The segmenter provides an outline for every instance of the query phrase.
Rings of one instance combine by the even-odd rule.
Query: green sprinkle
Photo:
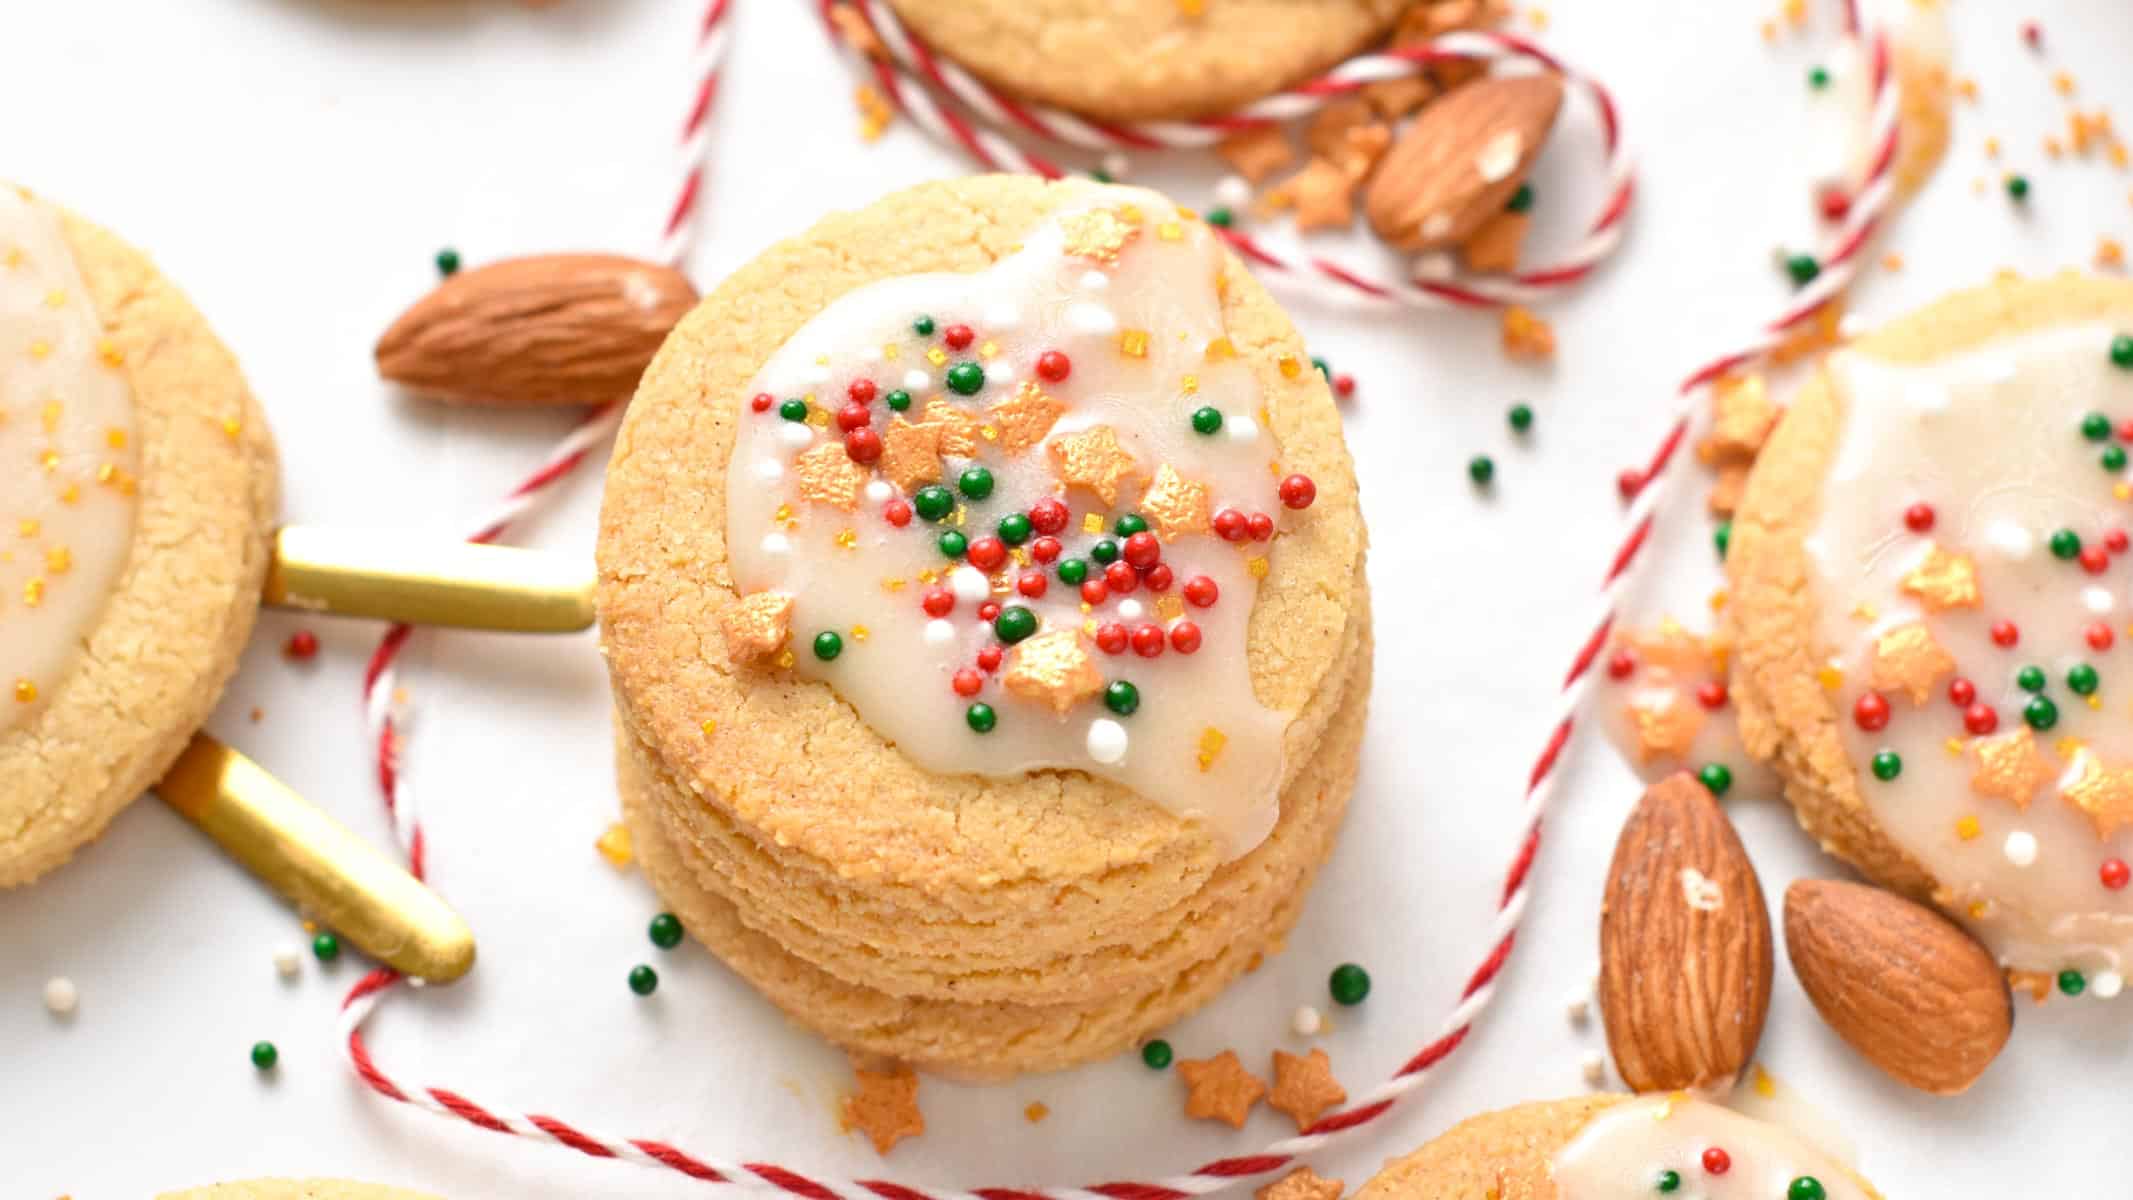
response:
[[[1128,681],[1121,680],[1108,683],[1104,693],[1104,703],[1111,712],[1123,716],[1130,716],[1137,710],[1140,698],[1136,685]]]
[[[1090,177],[1096,182],[1108,184],[1114,182],[1114,177],[1107,171],[1100,167],[1090,169]]]
[[[2023,714],[2025,722],[2033,729],[2039,731],[2050,730],[2058,720],[2058,710],[2056,704],[2048,697],[2039,695],[2033,697],[2024,707]]]
[[[1818,65],[1810,69],[1808,76],[1808,83],[1812,89],[1821,90],[1827,87],[1831,81],[1830,73],[1825,67]]]
[[[2120,368],[2133,368],[2133,335],[2119,334],[2112,339],[2109,349],[2109,356],[2112,363]]]
[[[337,936],[329,931],[322,931],[313,938],[312,947],[315,957],[322,962],[331,962],[337,959],[341,948]]]
[[[1117,560],[1120,555],[1120,549],[1117,543],[1110,539],[1103,539],[1096,542],[1090,549],[1090,557],[1099,564],[1107,565]]]
[[[640,964],[631,969],[627,977],[628,988],[639,997],[652,995],[658,985],[658,975],[650,965]]]
[[[1875,754],[1871,761],[1871,770],[1876,778],[1884,782],[1894,781],[1902,772],[1902,761],[1899,755],[1892,751],[1885,750]]]
[[[1003,542],[1011,546],[1018,546],[1027,541],[1033,532],[1033,526],[1027,515],[1020,513],[1010,513],[999,521],[996,527],[996,531]]]
[[[966,723],[972,731],[981,734],[990,733],[997,725],[997,715],[989,705],[980,702],[971,704],[966,710]]]
[[[985,378],[983,367],[975,362],[966,361],[956,363],[949,367],[945,376],[946,385],[952,391],[963,396],[976,395],[984,386]]]
[[[1466,470],[1474,485],[1486,487],[1492,482],[1495,468],[1493,461],[1489,456],[1481,455],[1470,459]]]
[[[908,410],[912,402],[910,394],[906,391],[900,389],[890,391],[885,397],[885,402],[890,410],[900,412]]]
[[[679,919],[672,914],[663,912],[657,915],[651,920],[648,930],[649,936],[654,945],[663,949],[671,949],[678,945],[683,936],[683,927]]]
[[[2009,176],[2005,182],[2005,188],[2009,197],[2018,202],[2025,201],[2029,194],[2030,184],[2025,175],[2015,174]]]
[[[1174,1057],[1172,1048],[1167,1041],[1160,1039],[1148,1041],[1141,1049],[1141,1059],[1146,1066],[1155,1070],[1163,1070],[1170,1066]]]
[[[823,631],[815,636],[811,647],[817,659],[825,662],[834,660],[841,654],[843,647],[843,638],[834,631]]]
[[[2077,694],[2085,696],[2092,694],[2098,687],[2100,677],[2092,665],[2081,663],[2069,669],[2066,679],[2067,686]]]
[[[2054,556],[2063,560],[2068,560],[2077,557],[2082,547],[2080,537],[2070,529],[2061,528],[2050,535],[2048,544],[2050,551]]]
[[[914,320],[912,324],[913,332],[922,337],[929,337],[935,332],[936,324],[933,318],[928,315],[921,315]]]
[[[983,467],[972,467],[963,471],[958,477],[957,488],[964,496],[976,500],[981,500],[991,496],[995,486],[995,480],[991,471]]]
[[[928,521],[938,521],[948,516],[954,507],[954,497],[946,487],[936,484],[922,486],[913,497],[913,506],[918,515]]]
[[[1673,1193],[1681,1187],[1681,1178],[1678,1172],[1668,1169],[1660,1172],[1656,1181],[1656,1190],[1661,1193]]]
[[[1322,357],[1314,356],[1311,360],[1312,364],[1320,373],[1323,379],[1330,382],[1331,378],[1330,366],[1327,360]]]
[[[994,622],[994,633],[1004,643],[1012,645],[1032,636],[1038,629],[1038,619],[1030,609],[1019,604],[1003,608]]]
[[[1234,222],[1234,215],[1228,207],[1216,207],[1206,212],[1205,217],[1207,223],[1218,228],[1230,228]]]
[[[261,1071],[272,1070],[278,1064],[278,1050],[272,1041],[263,1041],[254,1042],[250,1049],[250,1061],[255,1068]]]
[[[1718,523],[1713,534],[1713,541],[1719,560],[1724,560],[1729,550],[1732,522],[1730,518]]]
[[[436,252],[435,259],[435,265],[440,275],[449,277],[457,272],[462,264],[461,256],[455,248],[446,247]]]
[[[1148,527],[1147,519],[1136,513],[1129,513],[1120,517],[1114,524],[1114,531],[1117,536],[1123,538],[1146,531]]]
[[[804,422],[808,414],[808,403],[804,400],[795,398],[783,401],[779,407],[779,414],[783,419],[793,422]]]
[[[2046,677],[2042,669],[2034,665],[2026,665],[2019,670],[2016,677],[2017,686],[2023,690],[2033,693],[2041,692],[2046,685]]]
[[[2111,431],[2111,422],[2102,412],[2090,412],[2083,417],[2080,428],[2083,438],[2092,441],[2103,441],[2109,438]]]
[[[1714,797],[1723,796],[1730,787],[1733,781],[1731,769],[1724,764],[1713,762],[1704,765],[1698,772],[1698,778]]]
[[[963,557],[969,547],[966,536],[959,531],[949,530],[940,534],[937,540],[937,547],[944,556],[951,559]]]
[[[1534,414],[1530,406],[1521,403],[1511,407],[1508,412],[1508,422],[1513,431],[1521,434],[1527,432],[1532,426]]]
[[[1824,1186],[1815,1177],[1803,1175],[1792,1180],[1787,1189],[1787,1200],[1826,1200],[1826,1192]]]
[[[2127,452],[2122,446],[2112,445],[2104,448],[2099,461],[2105,470],[2115,472],[2121,470],[2127,465]]]
[[[2065,995],[2071,997],[2080,995],[2086,988],[2086,979],[2078,970],[2067,969],[2058,973],[2056,982],[2059,990]]]
[[[1329,992],[1335,1001],[1344,1006],[1353,1006],[1361,1003],[1369,994],[1371,983],[1369,975],[1361,966],[1351,963],[1345,963],[1336,967],[1329,975]]]
[[[1087,578],[1088,566],[1085,560],[1077,558],[1068,558],[1060,561],[1057,568],[1058,577],[1062,582],[1071,586],[1078,586]]]
[[[1190,421],[1192,429],[1197,433],[1204,435],[1211,435],[1219,431],[1223,424],[1223,416],[1219,409],[1209,406],[1203,406],[1192,413]]]
[[[1521,183],[1505,206],[1509,212],[1522,213],[1529,211],[1533,206],[1535,195],[1530,183]]]
[[[1803,287],[1815,280],[1821,272],[1821,263],[1811,254],[1799,253],[1787,256],[1785,260],[1785,269],[1794,286]]]

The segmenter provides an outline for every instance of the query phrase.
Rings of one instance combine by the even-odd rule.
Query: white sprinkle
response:
[[[780,421],[778,437],[784,446],[791,449],[802,449],[811,444],[814,438],[814,430],[803,421]]]
[[[1252,184],[1239,174],[1229,174],[1220,179],[1215,185],[1213,195],[1220,205],[1234,209],[1241,208],[1248,205],[1253,198]]]
[[[990,596],[990,583],[986,574],[968,565],[955,568],[950,575],[950,585],[957,599],[966,604],[980,603]]]
[[[1120,601],[1118,612],[1121,618],[1128,620],[1137,620],[1145,613],[1144,607],[1138,600],[1127,598]]]
[[[2113,610],[2114,598],[2110,590],[2102,587],[2091,586],[2083,589],[2081,594],[2084,605],[2093,613],[2104,614]]]
[[[1003,332],[1018,328],[1021,322],[1021,315],[1018,309],[1010,304],[1000,304],[987,311],[982,319],[988,334]],[[988,378],[992,373],[992,368],[988,367]]]
[[[1604,1055],[1597,1051],[1589,1051],[1581,1056],[1580,1064],[1583,1078],[1590,1087],[1601,1087],[1606,1081],[1606,1060]]]
[[[407,976],[406,981],[411,988],[420,989],[428,986],[428,982],[425,978],[418,976]]]
[[[1292,1017],[1292,1029],[1299,1037],[1314,1037],[1323,1029],[1323,1017],[1319,1010],[1309,1004],[1298,1007]]]
[[[1102,156],[1101,163],[1102,170],[1114,179],[1125,179],[1129,173],[1131,165],[1127,157],[1122,152],[1112,151]]]
[[[866,484],[865,495],[869,502],[878,505],[885,503],[894,495],[894,488],[884,480],[875,479]]]
[[[1522,135],[1517,130],[1505,130],[1487,143],[1475,161],[1475,168],[1485,183],[1496,183],[1508,178],[1516,168],[1524,148]]]
[[[1090,757],[1099,763],[1110,765],[1122,761],[1128,748],[1128,735],[1124,727],[1116,721],[1105,718],[1092,722],[1087,733],[1086,747]]]
[[[2034,535],[2017,523],[2002,520],[1991,522],[1984,532],[1984,542],[2005,559],[2012,562],[2024,561],[2033,554],[2035,543]]]
[[[955,626],[949,620],[936,618],[928,621],[923,632],[923,639],[927,645],[936,646],[947,644],[955,638]]]
[[[295,978],[301,970],[302,960],[300,952],[296,947],[286,945],[275,949],[273,956],[274,968],[279,976],[285,979]]]
[[[756,468],[756,475],[762,482],[773,483],[780,481],[785,474],[783,465],[775,459],[763,459],[758,462]]]
[[[832,377],[832,371],[828,366],[820,364],[811,364],[801,371],[801,379],[807,386],[820,386],[828,383]]]
[[[1084,301],[1070,305],[1063,316],[1068,329],[1074,332],[1091,335],[1106,335],[1116,331],[1118,326],[1115,316],[1109,309],[1101,305]]]
[[[914,368],[907,371],[903,379],[903,389],[912,392],[919,392],[925,390],[931,386],[931,376],[924,370]]]
[[[1082,275],[1079,284],[1082,289],[1090,291],[1103,291],[1108,287],[1110,280],[1107,274],[1099,270],[1091,270]]]
[[[2119,995],[2124,985],[2124,978],[2118,971],[2105,970],[2097,973],[2091,978],[2088,991],[2099,999],[2112,999]]]
[[[1224,428],[1232,441],[1249,442],[1255,440],[1259,435],[1259,429],[1255,420],[1248,416],[1239,415],[1225,418]]]
[[[1412,270],[1415,277],[1422,280],[1440,282],[1451,279],[1457,272],[1456,264],[1449,253],[1442,251],[1431,251],[1417,256],[1412,263]]]
[[[2020,867],[2028,867],[2036,861],[2038,854],[2038,843],[2034,835],[2026,831],[2018,830],[2008,834],[2003,845],[2004,856],[2014,865]]]
[[[1574,1026],[1582,1027],[1589,1022],[1591,1013],[1591,1004],[1588,992],[1578,991],[1573,993],[1566,999],[1565,1010],[1567,1019]]]
[[[72,1014],[78,1006],[79,997],[76,985],[67,977],[54,977],[45,984],[43,996],[45,1005],[53,1015],[64,1017]]]
[[[782,533],[773,532],[765,536],[760,544],[761,551],[765,554],[773,556],[782,556],[791,552],[791,544],[789,539]]]

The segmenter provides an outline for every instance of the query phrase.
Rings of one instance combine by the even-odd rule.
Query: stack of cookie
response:
[[[825,222],[743,268],[678,327],[645,377],[616,447],[602,519],[600,609],[618,713],[620,789],[640,857],[655,887],[692,932],[792,1016],[853,1050],[976,1078],[1060,1067],[1116,1052],[1196,1007],[1280,944],[1334,838],[1353,783],[1371,669],[1363,532],[1349,459],[1327,387],[1285,318],[1196,217],[1145,191],[992,176],[923,187]]]

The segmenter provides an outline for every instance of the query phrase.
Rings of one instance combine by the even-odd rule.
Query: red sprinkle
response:
[[[1698,702],[1705,708],[1714,710],[1724,706],[1728,698],[1728,692],[1725,684],[1713,681],[1700,684],[1696,691]]]
[[[1904,523],[1913,533],[1924,533],[1930,531],[1934,526],[1936,518],[1935,509],[1929,504],[1918,502],[1907,507],[1904,514]]]
[[[1890,717],[1890,707],[1886,699],[1872,691],[1861,694],[1855,702],[1853,717],[1859,728],[1868,731],[1878,731],[1886,726]]]
[[[863,405],[870,404],[877,396],[877,385],[870,379],[861,378],[855,380],[848,386],[847,393],[849,399],[856,404]]]
[[[848,455],[854,462],[868,464],[879,460],[883,452],[883,444],[879,434],[871,428],[859,428],[846,433],[844,445]]]
[[[1819,210],[1824,219],[1831,222],[1841,221],[1849,213],[1852,203],[1850,195],[1840,186],[1831,186],[1822,190],[1818,198]]]
[[[1166,592],[1174,582],[1174,572],[1168,564],[1158,562],[1143,575],[1142,582],[1150,591],[1159,593]]]
[[[1950,681],[1947,691],[1949,701],[1959,707],[1966,707],[1974,702],[1976,697],[1976,686],[1965,677],[1956,677]]]
[[[998,645],[986,645],[979,650],[976,657],[977,664],[983,670],[989,673],[998,669],[1003,659],[1003,652]]]
[[[912,519],[913,513],[908,502],[900,498],[893,498],[883,506],[883,517],[893,526],[899,528],[907,526]]]
[[[1247,519],[1248,531],[1252,540],[1264,542],[1271,538],[1275,530],[1274,519],[1264,512],[1253,512]]]
[[[752,397],[750,402],[752,411],[759,413],[768,411],[775,401],[769,393],[758,393]]]
[[[1039,563],[1049,564],[1057,559],[1062,551],[1062,546],[1058,539],[1048,536],[1040,536],[1030,543],[1030,554],[1033,560]]]
[[[1233,508],[1225,508],[1216,512],[1212,518],[1212,527],[1215,533],[1225,541],[1240,542],[1249,537],[1249,522],[1243,513]]]
[[[1029,598],[1040,598],[1046,593],[1048,586],[1047,577],[1040,571],[1025,571],[1018,577],[1016,587],[1019,594]]]
[[[2019,632],[2013,621],[2001,620],[1993,623],[1990,629],[1990,637],[1995,644],[2004,648],[2015,646],[2019,639]]]
[[[2133,543],[2133,539],[2129,539],[2127,531],[2121,528],[2114,528],[2105,533],[2104,542],[2107,548],[2113,553],[2124,553]]]
[[[1159,541],[1153,533],[1144,530],[1129,536],[1124,543],[1123,559],[1136,569],[1144,570],[1153,566],[1159,561],[1161,549]]]
[[[1103,574],[1105,584],[1111,592],[1122,595],[1129,594],[1138,586],[1138,575],[1130,564],[1121,560],[1113,562],[1106,567]]]
[[[2133,418],[2129,418],[2119,426],[2118,433],[2119,439],[2133,441]]]
[[[1123,624],[1112,622],[1100,625],[1095,634],[1095,640],[1098,647],[1107,654],[1118,654],[1124,652],[1129,644],[1129,632]]]
[[[2038,22],[2032,20],[2023,22],[2020,28],[2021,35],[2025,43],[2032,48],[2036,48],[2041,45],[2042,33],[2041,27]]]
[[[869,425],[871,421],[871,412],[864,404],[853,403],[840,407],[836,415],[836,422],[841,431],[850,431]]]
[[[1730,1156],[1724,1149],[1717,1147],[1710,1147],[1703,1152],[1701,1161],[1705,1170],[1712,1175],[1723,1175],[1730,1169],[1731,1163]]]
[[[1069,376],[1071,369],[1071,361],[1067,355],[1057,350],[1048,350],[1039,355],[1036,364],[1036,371],[1040,378],[1053,383],[1061,382]]]
[[[1632,499],[1642,490],[1645,480],[1643,474],[1635,468],[1628,468],[1618,473],[1616,481],[1618,492],[1624,501]]]
[[[1342,399],[1352,398],[1356,390],[1356,382],[1352,374],[1336,374],[1333,380],[1333,388],[1337,396]]]
[[[1135,628],[1131,636],[1131,647],[1137,655],[1147,658],[1154,658],[1162,653],[1166,641],[1164,631],[1160,626],[1152,624],[1144,624]]]
[[[1057,498],[1043,498],[1031,505],[1028,515],[1034,530],[1040,534],[1056,534],[1065,529],[1070,517],[1068,507]]]
[[[931,617],[939,618],[947,616],[954,609],[955,597],[952,589],[944,586],[938,586],[928,589],[921,601],[922,609]]]
[[[2078,560],[2084,569],[2093,574],[2102,574],[2109,567],[2109,556],[2103,547],[2096,545],[2082,547],[2078,555]]]
[[[1619,650],[1609,658],[1607,670],[1610,677],[1618,680],[1627,679],[1635,672],[1636,666],[1635,660],[1627,650]]]
[[[2097,651],[2109,650],[2115,642],[2114,634],[2108,624],[2100,621],[2090,623],[2085,629],[2084,634],[2087,644]]]
[[[942,333],[943,340],[950,349],[959,350],[967,348],[974,339],[974,332],[969,326],[960,324],[946,326]]]
[[[1178,621],[1170,629],[1170,646],[1180,654],[1192,654],[1201,646],[1202,636],[1199,626],[1189,621]]]
[[[311,659],[318,653],[319,643],[316,634],[308,630],[298,630],[289,636],[282,651],[288,659],[301,661]]]
[[[1108,589],[1102,577],[1089,577],[1079,586],[1080,594],[1084,603],[1094,606],[1102,605],[1108,597]]]
[[[2099,868],[2099,878],[2104,886],[2112,890],[2122,890],[2133,877],[2133,871],[2123,859],[2111,858],[2104,861]]]
[[[1001,610],[1001,606],[997,601],[987,600],[980,603],[977,610],[978,618],[982,621],[989,623],[996,620]]]
[[[951,685],[956,694],[965,697],[975,696],[983,686],[983,676],[978,670],[966,667],[957,670],[952,678]]]
[[[995,570],[1005,562],[1008,556],[1004,542],[996,536],[989,535],[969,542],[966,552],[970,563],[981,570],[988,572]]]
[[[1964,724],[1967,731],[1974,735],[1981,736],[1993,733],[1997,726],[1997,715],[1995,710],[1989,706],[1981,703],[1974,703],[1967,708],[1964,714]]]
[[[1183,598],[1192,606],[1204,608],[1213,606],[1219,598],[1219,586],[1210,576],[1198,575],[1187,580],[1182,587]]]
[[[1315,483],[1305,474],[1292,474],[1281,481],[1278,487],[1280,497],[1284,505],[1293,510],[1300,510],[1308,508],[1316,498]]]

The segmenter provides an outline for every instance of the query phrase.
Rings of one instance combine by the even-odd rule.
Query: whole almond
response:
[[[1951,1096],[1967,1089],[1993,1061],[2011,1033],[2012,1009],[2007,983],[1989,952],[1955,924],[1930,909],[1888,891],[1858,883],[1801,879],[1788,888],[1783,906],[1787,952],[1800,983],[1827,1024],[1865,1058],[1896,1080],[1928,1093]]]
[[[1757,876],[1730,822],[1708,790],[1690,775],[1681,772],[1651,787],[1633,810],[1619,835],[1603,896],[1599,995],[1608,1043],[1621,1078],[1637,1093],[1726,1085],[1747,1065],[1760,1038],[1768,1007],[1774,969],[1770,922]]]
[[[1456,89],[1424,107],[1380,161],[1364,204],[1369,221],[1382,239],[1407,252],[1421,252],[1461,243],[1491,217],[1502,211],[1524,180],[1559,111],[1564,91],[1560,77],[1552,74],[1484,78]]]
[[[697,292],[685,277],[671,268],[617,255],[561,254],[511,259],[453,275],[400,316],[378,341],[375,352],[378,371],[386,379],[441,398],[464,403],[527,406],[600,404],[627,397],[672,326],[696,303]]]

